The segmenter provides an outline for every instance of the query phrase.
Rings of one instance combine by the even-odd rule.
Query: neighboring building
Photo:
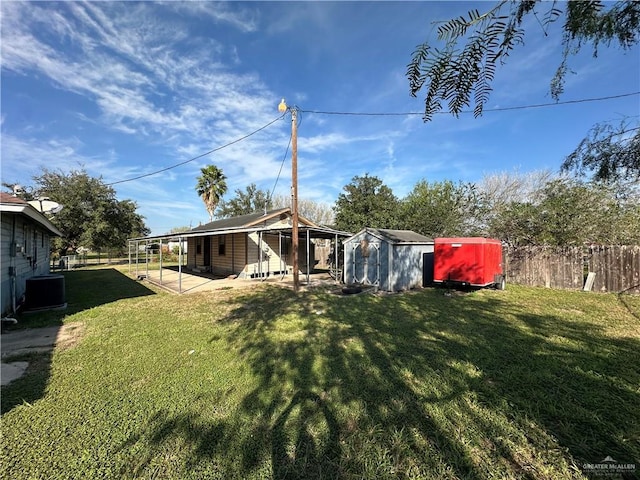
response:
[[[373,285],[384,291],[402,291],[430,284],[433,277],[433,262],[434,240],[409,230],[394,230],[366,228],[344,241],[344,278],[346,284],[361,285]]]
[[[0,251],[1,275],[1,309],[2,315],[15,311],[17,304],[25,292],[27,279],[39,275],[49,274],[50,256],[50,239],[54,236],[62,236],[61,232],[41,213],[25,201],[8,193],[0,193],[1,246]]]
[[[292,273],[292,215],[289,208],[283,208],[214,221],[185,232],[162,236],[154,236],[129,240],[137,246],[137,251],[145,243],[159,243],[163,246],[165,241],[183,241],[186,246],[186,258],[185,265],[187,271],[208,272],[223,276],[236,275],[240,278],[260,278],[273,275]],[[350,233],[342,232],[318,225],[299,215],[298,267],[301,273],[312,271],[316,263],[313,239],[333,239],[349,237]]]

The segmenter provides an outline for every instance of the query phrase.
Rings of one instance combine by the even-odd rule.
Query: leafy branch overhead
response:
[[[586,171],[593,171],[595,180],[602,180],[606,181],[626,178],[640,180],[640,126],[633,127],[624,121],[617,125],[613,125],[609,123],[602,123],[594,126],[571,154],[566,157],[562,165],[562,171],[573,171],[579,175],[584,175]]]
[[[407,68],[407,75],[411,95],[415,97],[422,89],[425,93],[424,121],[428,121],[446,105],[448,111],[457,116],[473,102],[475,117],[480,116],[491,92],[497,66],[505,63],[515,47],[524,44],[525,32],[523,24],[525,18],[533,14],[547,37],[550,24],[557,21],[564,15],[565,21],[562,35],[563,57],[550,84],[551,95],[557,101],[564,90],[564,77],[569,70],[568,63],[569,56],[577,54],[586,42],[593,44],[593,55],[597,56],[599,46],[603,43],[609,46],[613,41],[626,50],[640,41],[640,2],[630,1],[616,2],[607,9],[602,1],[543,2],[539,0],[525,1],[512,1],[502,0],[484,14],[476,9],[469,11],[466,17],[455,18],[442,23],[437,28],[439,46],[435,47],[426,42],[417,47]],[[538,12],[537,7],[541,7],[544,11]]]

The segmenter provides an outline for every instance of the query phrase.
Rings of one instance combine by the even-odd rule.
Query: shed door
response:
[[[423,287],[427,287],[433,285],[434,275],[434,255],[433,251],[428,253],[423,253]]]
[[[353,251],[351,256],[352,260],[352,276],[354,283],[366,285],[379,285],[380,271],[380,244],[376,242],[369,242],[364,240],[360,242],[352,244]]]

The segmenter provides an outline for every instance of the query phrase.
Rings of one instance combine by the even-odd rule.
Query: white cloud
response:
[[[32,183],[31,178],[41,172],[42,168],[65,171],[78,170],[84,168],[94,176],[98,176],[114,166],[114,162],[110,159],[104,159],[86,156],[78,152],[83,148],[82,142],[76,138],[64,139],[52,138],[45,141],[38,138],[27,139],[19,138],[9,134],[2,133],[2,175],[3,181],[16,181],[28,185]]]

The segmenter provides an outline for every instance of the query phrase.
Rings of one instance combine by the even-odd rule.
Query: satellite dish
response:
[[[55,214],[60,212],[64,207],[56,202],[49,200],[47,196],[46,198],[34,200],[28,202],[29,204],[42,213],[47,214]]]

